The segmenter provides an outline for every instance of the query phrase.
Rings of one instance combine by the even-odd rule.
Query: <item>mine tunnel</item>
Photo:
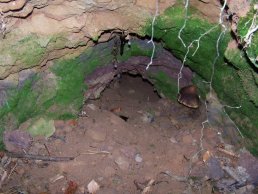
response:
[[[141,0],[133,1],[113,0],[45,1],[0,0],[0,135],[0,193],[57,194],[144,194],[148,193],[157,194],[202,193],[207,194],[232,193],[245,194],[258,193],[258,118],[258,55],[258,26],[257,21],[258,5],[255,1],[203,0],[180,1],[168,0]]]

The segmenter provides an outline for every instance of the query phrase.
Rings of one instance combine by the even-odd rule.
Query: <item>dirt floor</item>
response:
[[[133,194],[142,193],[165,194],[190,193],[221,193],[214,190],[211,181],[207,181],[207,169],[205,161],[210,157],[209,153],[218,153],[217,149],[221,142],[216,130],[206,127],[202,131],[202,122],[206,120],[206,114],[203,106],[198,110],[190,109],[179,104],[159,97],[151,85],[140,77],[134,76],[122,75],[122,77],[111,83],[109,87],[104,91],[100,99],[87,101],[78,120],[60,121],[55,121],[56,133],[47,140],[43,138],[35,138],[29,153],[38,155],[51,156],[76,157],[72,160],[64,162],[48,162],[40,160],[14,159],[10,161],[11,167],[2,189],[5,194],[14,193],[49,194],[73,194],[75,190],[77,194],[90,193],[87,186],[93,179],[100,187],[96,194]]]

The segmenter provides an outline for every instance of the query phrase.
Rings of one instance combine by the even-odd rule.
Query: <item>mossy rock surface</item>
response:
[[[31,122],[31,124],[27,129],[29,133],[33,136],[44,136],[48,138],[49,137],[53,135],[55,131],[54,121],[52,120],[47,119],[43,118],[39,118]]]
[[[239,36],[241,42],[244,47],[245,52],[250,61],[251,61],[256,68],[258,68],[258,30],[254,31],[250,36],[247,36],[249,32],[253,29],[258,26],[257,14],[257,10],[251,9],[248,13],[246,17],[241,17],[238,23],[237,32]]]
[[[8,71],[13,68],[19,69],[33,67],[39,64],[41,60],[43,60],[46,48],[42,47],[39,42],[38,43],[39,38],[38,36],[34,34],[30,34],[30,35],[21,38],[17,40],[9,41],[9,39],[3,39],[0,48],[0,61],[2,68],[0,68],[0,74],[6,76]]]
[[[84,103],[84,94],[87,89],[87,85],[85,83],[86,76],[90,74],[98,67],[110,64],[112,64],[113,57],[112,52],[113,42],[106,42],[87,49],[80,55],[76,57],[68,59],[60,59],[55,61],[53,65],[47,71],[36,74],[25,81],[23,83],[19,88],[15,88],[9,91],[8,92],[9,99],[4,106],[0,108],[0,130],[1,132],[6,129],[16,129],[23,123],[31,119],[44,118],[48,120],[57,119],[67,119],[76,118],[80,109]],[[124,54],[118,57],[119,62],[125,61],[132,56],[151,56],[152,48],[150,44],[142,45],[136,41],[132,41],[130,48],[125,46]],[[166,77],[162,78],[159,75],[156,80],[164,79],[168,80]],[[162,87],[164,90],[164,87],[157,83],[157,88]],[[159,45],[156,49],[159,50]]]
[[[239,50],[237,54],[230,51],[226,52],[227,61],[224,55],[230,38],[230,31],[224,31],[218,24],[211,24],[198,17],[194,10],[190,8],[185,28],[181,30],[181,36],[183,43],[179,38],[179,32],[185,21],[185,11],[183,6],[178,5],[167,9],[163,14],[158,17],[154,26],[154,35],[156,39],[161,41],[166,48],[173,54],[184,62],[188,66],[198,74],[194,81],[200,87],[203,98],[208,91],[209,84],[204,85],[203,81],[210,82],[212,76],[212,86],[222,103],[234,107],[242,106],[238,109],[232,109],[226,108],[226,111],[235,122],[245,136],[250,140],[248,145],[252,152],[258,155],[258,122],[257,117],[258,113],[257,102],[258,97],[257,94],[258,89],[257,80],[257,72],[252,66],[248,60]],[[253,40],[254,45],[249,48],[257,53],[256,34]],[[145,30],[146,34],[151,35],[151,20]]]

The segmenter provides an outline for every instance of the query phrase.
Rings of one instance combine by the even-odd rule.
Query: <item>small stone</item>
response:
[[[144,113],[144,115],[142,117],[142,121],[145,123],[152,123],[154,120],[154,115],[150,113],[146,112],[148,113]]]
[[[178,143],[177,140],[173,137],[172,137],[168,140],[170,140],[170,142],[175,144]]]
[[[92,181],[87,185],[88,192],[92,194],[95,194],[100,188],[99,184],[94,180],[90,180]]]
[[[143,159],[140,155],[141,154],[136,154],[135,159],[136,162],[140,163],[144,160]]]
[[[130,165],[128,161],[124,158],[122,157],[118,157],[115,161],[115,162],[121,170],[128,170],[129,169],[129,165]]]

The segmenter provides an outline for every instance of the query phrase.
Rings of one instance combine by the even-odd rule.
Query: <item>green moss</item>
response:
[[[236,71],[240,79],[242,86],[242,87],[248,96],[249,99],[253,102],[256,107],[258,107],[258,86],[256,82],[255,76],[252,74],[255,73],[250,65],[244,54],[244,53],[237,49],[229,49],[225,52],[225,56],[230,63],[238,69]]]
[[[216,47],[217,40],[220,34],[220,28],[208,23],[208,22],[200,19],[195,16],[191,17],[189,16],[186,26],[182,32],[181,37],[186,45],[190,45],[191,41],[198,39],[200,35],[206,32],[210,29],[214,27],[214,28],[211,32],[201,38],[198,50],[194,56],[192,56],[197,46],[196,42],[194,42],[192,47],[190,47],[186,63],[200,75],[208,80],[211,76],[212,66],[214,59],[217,54]],[[172,7],[165,11],[164,15],[158,18],[157,22],[155,26],[155,37],[160,40],[164,42],[164,46],[170,50],[177,58],[183,59],[187,50],[182,43],[178,37],[178,33],[180,29],[183,25],[184,20],[184,16],[183,7]],[[222,56],[229,38],[228,33],[222,40],[219,49],[220,56],[221,54]],[[218,63],[222,62],[224,57],[220,57],[217,62]],[[147,34],[150,34],[150,29],[149,26],[146,30]]]
[[[13,123],[18,127],[20,123],[24,122],[30,118],[42,116],[53,119],[64,119],[75,118],[84,101],[83,95],[87,89],[84,81],[85,77],[94,71],[97,67],[110,64],[113,58],[112,52],[113,42],[99,44],[92,48],[87,50],[79,56],[68,60],[56,60],[50,71],[55,75],[50,85],[44,85],[44,75],[40,74],[29,80],[20,89],[12,91],[7,104],[0,111],[0,130],[4,130],[8,124]],[[242,105],[241,109],[227,109],[227,111],[241,129],[244,135],[253,141],[249,144],[252,151],[258,153],[258,143],[257,136],[258,120],[256,119],[257,111],[257,103],[256,92],[251,93],[257,86],[257,78],[247,61],[243,61],[235,56],[227,57],[232,64],[224,63],[224,54],[230,36],[228,31],[222,38],[219,45],[219,57],[215,64],[215,70],[213,80],[213,87],[217,93],[223,104],[228,104],[232,106],[237,106]],[[193,56],[197,44],[194,42],[188,53],[187,59],[185,64],[195,71],[198,75],[194,77],[194,81],[200,88],[201,95],[205,96],[207,92],[207,85],[202,80],[210,81],[214,59],[217,55],[216,44],[221,31],[219,27],[209,23],[199,18],[196,10],[190,9],[189,16],[186,26],[182,32],[181,36],[187,46],[202,34],[213,28],[211,32],[201,38],[199,48],[195,55]],[[167,9],[158,19],[155,25],[155,39],[160,40],[165,48],[169,50],[182,61],[187,51],[178,37],[178,33],[184,22],[184,9],[181,5]],[[159,72],[150,76],[157,91],[175,100],[177,96],[177,84],[163,72]],[[119,62],[127,60],[130,56],[151,56],[152,52],[152,45],[140,44],[139,42],[132,40],[131,48],[125,46],[123,56],[117,56]],[[37,37],[28,37],[21,40],[17,46],[25,44],[31,49],[36,47],[36,59],[28,59],[28,56],[33,55],[32,51],[26,51],[26,57],[22,58],[27,64],[36,63],[44,53],[40,51],[41,45],[34,39]],[[53,37],[49,40],[48,47],[62,48],[65,44],[66,40],[61,36]],[[146,35],[151,35],[151,28],[150,22],[145,29]],[[156,49],[154,57],[160,52],[161,44],[156,44]],[[43,85],[43,93],[36,89],[38,85]]]
[[[237,30],[238,34],[241,38],[242,40],[244,37],[247,33],[249,29],[252,24],[253,19],[255,14],[256,14],[256,10],[252,9],[247,13],[247,16],[245,17],[240,17],[238,23]]]
[[[221,38],[219,46],[219,56],[216,61],[214,75],[212,85],[221,100],[222,104],[227,104],[231,106],[237,106],[241,105],[241,109],[226,109],[231,118],[233,119],[247,138],[252,141],[248,143],[250,150],[251,150],[258,155],[258,142],[257,138],[258,132],[258,122],[257,118],[258,112],[256,105],[257,105],[257,91],[256,77],[254,71],[243,55],[243,59],[240,58],[240,53],[230,58],[235,60],[231,64],[225,63],[224,58],[225,50],[230,39],[230,32],[226,32]],[[196,42],[189,48],[189,52],[184,65],[188,66],[197,73],[193,81],[198,85],[202,96],[206,96],[208,83],[206,85],[203,81],[210,81],[214,60],[217,55],[216,43],[221,33],[221,28],[199,18],[197,13],[193,13],[191,9],[189,11],[189,16],[186,25],[181,34],[181,37],[186,45],[190,45],[192,41],[197,39],[209,29],[213,28],[214,29],[201,38],[198,50],[194,56],[193,55],[196,48]],[[184,47],[178,36],[179,31],[183,25],[184,21],[184,8],[181,6],[174,6],[168,9],[159,17],[158,17],[154,27],[155,31],[155,38],[163,42],[163,45],[173,53],[178,58],[183,60],[187,51],[187,47]],[[146,34],[151,35],[151,25],[150,21],[145,30]],[[157,82],[161,85],[165,82],[164,80]],[[176,93],[171,92],[170,95],[173,94],[175,99]],[[163,87],[169,87],[166,83]],[[253,50],[257,52],[257,48]],[[254,42],[256,42],[254,37]]]
[[[9,91],[8,95],[9,97],[5,106],[0,109],[0,116],[1,120],[0,125],[0,129],[3,130],[6,128],[10,129],[14,129],[27,120],[33,118],[45,117],[51,119],[65,119],[76,118],[78,113],[84,102],[84,94],[87,89],[87,87],[84,80],[86,76],[94,71],[97,67],[110,64],[113,58],[111,53],[112,47],[112,43],[105,43],[94,46],[94,48],[89,48],[79,56],[71,59],[61,60],[56,60],[50,70],[50,72],[44,72],[36,75],[24,83],[22,87]],[[131,56],[143,55],[143,56],[151,54],[151,49],[147,49],[143,47],[136,42],[133,42],[131,48],[126,47],[124,56],[119,56],[119,61],[127,60]],[[21,40],[20,44],[24,44],[35,40],[30,37],[28,37]],[[53,42],[53,40],[46,40],[49,42]]]
[[[98,42],[98,41],[100,37],[100,36],[97,35],[91,38],[93,42]]]
[[[236,69],[232,70],[224,79],[224,82],[216,83],[217,84],[224,84],[224,87],[218,89],[224,89],[225,94],[224,94],[226,98],[231,99],[231,103],[242,105],[241,109],[227,109],[227,113],[228,112],[232,119],[234,119],[244,135],[252,141],[248,143],[250,149],[254,154],[258,155],[258,141],[257,137],[258,133],[258,122],[257,118],[258,112],[257,108],[258,98],[258,86],[256,82],[255,76],[253,74],[253,69],[249,63],[249,61],[245,58],[245,54],[240,51],[236,49],[229,49],[225,52],[225,56],[227,59]],[[222,70],[225,71],[225,69]]]
[[[152,54],[152,45],[150,44],[145,44],[143,45],[136,40],[132,40],[131,42],[131,46],[129,47],[126,45],[124,48],[124,53],[121,57],[121,55],[118,55],[118,61],[120,62],[125,61],[131,57],[134,56],[146,56],[150,57]],[[158,45],[157,46],[156,54],[158,51],[161,47],[162,46]]]
[[[70,41],[66,39],[68,38],[65,38],[65,36],[61,34],[57,34],[57,35],[51,37],[48,44],[48,50],[59,49],[65,48],[66,44]]]
[[[237,28],[238,32],[238,35],[240,36],[240,40],[244,46],[246,44],[244,39],[250,28],[253,22],[253,18],[254,18],[257,11],[258,10],[251,9],[248,13],[246,17],[243,17],[239,20]],[[257,31],[253,33],[251,42],[250,44],[246,46],[245,50],[248,57],[251,62],[258,68],[258,63],[257,59],[258,55],[258,35]],[[255,22],[254,25],[258,25],[258,21]]]
[[[47,119],[43,118],[38,118],[40,119],[30,120],[30,125],[27,130],[33,136],[44,136],[48,138],[54,134],[55,130],[55,128],[54,121],[52,120]]]
[[[247,55],[249,59],[256,67],[257,69],[258,67],[258,33],[256,32],[253,37],[250,45],[247,47],[246,52]]]
[[[27,80],[21,89],[9,91],[9,96],[10,96],[6,105],[0,109],[0,118],[4,118],[6,116],[11,113],[14,115],[18,122],[18,124],[23,122],[37,114],[38,114],[38,110],[36,107],[37,96],[35,93],[31,91],[33,82],[38,78],[36,76],[31,79],[32,80]]]
[[[150,79],[153,81],[154,86],[157,90],[159,94],[162,94],[167,97],[173,100],[176,100],[177,98],[177,91],[178,93],[177,85],[174,80],[173,80],[165,73],[161,71],[156,74],[149,75]]]
[[[43,57],[45,53],[45,48],[41,47],[41,46],[37,41],[38,37],[36,35],[32,34],[25,37],[14,44],[9,46],[11,47],[10,48],[6,48],[6,52],[9,52],[13,57],[14,58],[20,60],[20,63],[22,63],[27,67],[29,67],[37,65]]]
[[[195,84],[198,88],[198,92],[203,100],[204,99],[206,98],[206,97],[209,92],[210,88],[209,87],[209,83],[208,85],[205,81],[204,83],[204,79],[199,75],[198,74],[194,75],[194,76],[192,80],[193,84]]]

